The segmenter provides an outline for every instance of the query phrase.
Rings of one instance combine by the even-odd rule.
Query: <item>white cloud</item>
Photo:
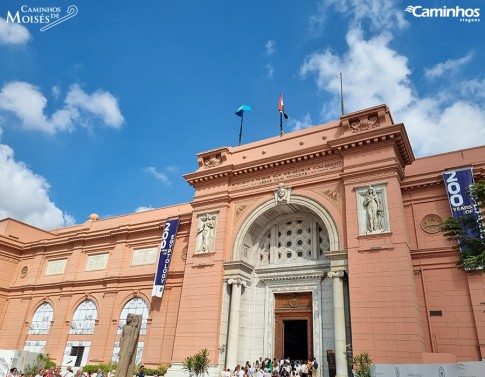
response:
[[[474,98],[481,99],[485,99],[485,79],[474,79],[469,81],[461,82],[460,88],[460,95],[464,97]]]
[[[314,73],[318,88],[334,94],[334,102],[323,107],[327,119],[338,117],[340,91],[339,72],[344,72],[344,87],[345,109],[346,113],[384,103],[388,104],[393,114],[394,120],[405,124],[416,155],[421,156],[481,145],[485,137],[485,91],[482,85],[485,80],[477,79],[466,82],[461,82],[453,93],[447,90],[439,91],[428,96],[420,96],[410,81],[411,72],[407,58],[388,46],[393,36],[387,31],[366,40],[360,28],[352,28],[347,35],[348,51],[340,56],[328,50],[313,54],[307,58],[301,66],[300,73],[303,77]],[[445,64],[443,69],[453,69],[454,64]],[[474,92],[474,96],[466,95]]]
[[[266,64],[266,72],[267,70],[266,77],[269,78],[273,78],[274,74],[274,68],[271,64],[267,63],[269,64]]]
[[[142,206],[138,207],[137,207],[134,212],[136,213],[148,211],[153,209],[153,207],[149,206],[148,207]]]
[[[54,133],[55,129],[44,114],[44,109],[47,104],[47,100],[37,88],[30,84],[25,82],[11,82],[4,85],[0,93],[0,110],[8,111],[14,114],[20,119],[22,126],[26,129],[34,129],[49,133]]]
[[[364,23],[368,23],[371,30],[376,31],[399,29],[405,28],[408,24],[404,17],[404,10],[396,7],[396,0],[322,0],[325,8],[332,6],[338,11],[351,17],[351,21],[352,27],[360,27]]]
[[[482,145],[485,138],[485,107],[469,102],[458,100],[449,105],[444,105],[434,98],[424,98],[410,105],[409,108],[397,113],[398,121],[404,123],[408,132],[413,149],[421,156],[428,155]]]
[[[172,182],[171,181],[167,175],[165,173],[157,171],[158,170],[154,167],[149,167],[145,169],[145,172],[147,172],[154,176],[157,180],[159,180],[163,183],[168,186],[170,186]]]
[[[412,91],[409,84],[409,76],[411,72],[407,65],[408,59],[387,46],[393,37],[388,33],[384,33],[369,40],[365,40],[360,29],[351,29],[347,35],[348,52],[341,57],[328,50],[321,53],[315,53],[306,59],[300,70],[300,75],[304,76],[315,72],[317,85],[321,89],[337,94],[334,107],[339,110],[340,78],[339,72],[343,72],[345,107],[354,110],[361,109],[383,103],[389,104],[394,111],[401,109],[409,104],[413,99]],[[334,116],[337,114],[328,114]]]
[[[11,22],[7,23],[5,19],[0,17],[0,45],[17,45],[26,44],[30,40],[31,36],[27,28],[17,23]]]
[[[44,178],[32,172],[24,163],[15,161],[13,151],[8,145],[0,144],[0,218],[10,217],[37,227],[48,230],[63,226],[73,225],[74,218],[60,210],[49,198],[48,191],[50,186]]]
[[[287,122],[292,129],[292,131],[297,131],[306,128],[310,127],[313,125],[310,114],[306,113],[302,120],[292,119],[291,119]]]
[[[430,68],[425,68],[425,76],[430,79],[432,79],[443,76],[445,73],[456,70],[460,67],[472,60],[475,53],[471,52],[461,58],[457,59],[450,59],[443,62],[439,63],[434,66]]]
[[[275,53],[276,49],[276,42],[273,40],[268,40],[266,44],[265,45],[266,55],[269,56],[273,55]]]
[[[52,87],[51,92],[52,95],[56,100],[60,98],[61,90],[61,88],[57,85],[56,85]]]
[[[36,130],[51,134],[61,131],[72,131],[77,124],[89,124],[93,117],[101,119],[106,126],[118,128],[123,124],[124,119],[120,112],[116,98],[108,92],[98,91],[88,95],[77,85],[72,85],[66,97],[64,108],[54,111],[50,117],[45,114],[47,99],[38,88],[27,82],[14,81],[5,84],[0,93],[0,110],[15,115],[20,121],[21,126],[26,129]],[[60,88],[53,89],[53,93],[60,93]]]
[[[119,108],[117,99],[110,93],[105,91],[97,91],[89,95],[82,90],[79,86],[76,84],[71,86],[66,98],[66,104],[71,108],[82,110],[99,117],[104,121],[105,125],[115,128],[119,128],[123,124],[124,119]]]

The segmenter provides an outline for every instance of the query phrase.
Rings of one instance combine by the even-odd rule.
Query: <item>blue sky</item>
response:
[[[343,72],[346,113],[386,102],[390,107],[395,123],[404,122],[417,157],[485,144],[485,20],[480,19],[485,10],[480,1],[443,0],[437,1],[346,0],[342,1],[250,0],[243,2],[224,0],[159,0],[131,1],[55,0],[0,1],[0,218],[11,217],[45,229],[85,222],[90,213],[98,213],[101,218],[191,201],[194,192],[181,176],[197,169],[196,153],[238,143],[239,119],[233,113],[242,104],[250,105],[253,111],[244,117],[243,144],[279,135],[278,98],[282,91],[289,120],[284,125],[285,133],[336,119],[340,116],[339,73]],[[446,8],[478,9],[479,17],[471,16],[466,23],[459,17],[417,17],[427,8]],[[76,5],[78,14],[44,31],[39,30],[68,15],[68,5]],[[49,18],[49,23],[35,23],[42,15]],[[415,13],[405,12],[407,6],[415,6]]]

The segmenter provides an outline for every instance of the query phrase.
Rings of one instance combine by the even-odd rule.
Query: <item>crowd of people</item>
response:
[[[11,368],[9,372],[6,377],[110,377],[107,373],[99,369],[95,372],[85,372],[80,368],[73,372],[72,368],[69,365],[66,370],[61,370],[61,366],[56,368],[52,367],[48,369],[42,369],[37,372],[37,374],[24,374],[18,371],[17,368]],[[143,375],[139,377],[144,377]]]
[[[251,364],[248,360],[244,366],[238,365],[232,371],[229,367],[221,371],[221,377],[318,377],[318,364],[315,358],[304,360],[293,360],[289,358],[279,359],[281,360],[260,357],[260,358]]]

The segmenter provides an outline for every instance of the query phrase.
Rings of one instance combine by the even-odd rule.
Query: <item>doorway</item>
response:
[[[275,347],[274,354],[276,358],[280,359],[286,357],[293,359],[305,360],[313,356],[313,335],[312,312],[312,296],[311,292],[299,292],[293,293],[275,294]]]
[[[284,330],[284,355],[292,360],[308,360],[308,336],[307,331],[308,325],[307,320],[283,320]]]

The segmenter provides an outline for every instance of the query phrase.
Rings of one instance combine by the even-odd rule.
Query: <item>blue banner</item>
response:
[[[159,260],[157,270],[155,276],[154,283],[152,291],[152,296],[162,297],[169,268],[173,250],[179,223],[179,219],[166,221],[163,231],[160,252]]]
[[[470,168],[458,169],[444,172],[443,175],[445,185],[449,200],[451,210],[453,218],[458,218],[466,215],[469,216],[475,216],[478,223],[480,216],[478,207],[474,201],[469,195],[468,190],[469,186],[474,184],[473,173],[471,166]],[[470,228],[463,228],[471,238],[476,238],[480,235]]]

